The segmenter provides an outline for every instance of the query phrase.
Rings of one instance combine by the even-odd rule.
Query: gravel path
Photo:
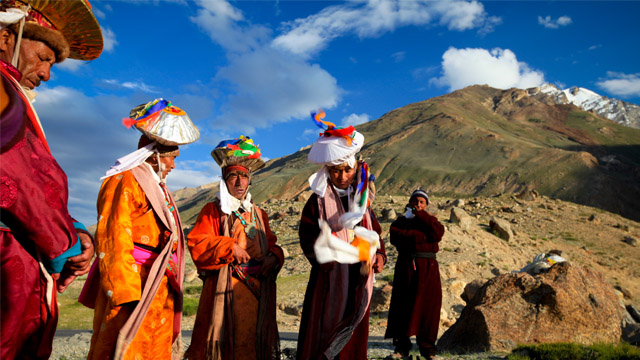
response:
[[[50,359],[57,360],[76,360],[85,359],[88,353],[91,336],[91,331],[65,330],[58,330],[54,339],[53,347],[53,351]],[[368,355],[369,359],[383,359],[391,354],[393,350],[391,340],[378,336],[370,336],[368,344]],[[281,347],[283,351],[283,359],[294,359],[297,339],[297,333],[281,333]],[[461,360],[481,359],[486,360],[495,360],[505,358],[494,354],[483,353],[481,354],[451,355],[447,354],[440,356],[444,359]],[[192,331],[186,329],[183,333],[183,341],[185,349],[189,344],[191,339]],[[411,355],[417,359],[419,355],[414,351]]]

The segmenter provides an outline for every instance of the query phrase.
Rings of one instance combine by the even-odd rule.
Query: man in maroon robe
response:
[[[66,27],[57,28],[52,21],[86,21],[91,12],[84,0],[59,2],[47,7],[42,2],[26,7],[30,1],[3,0],[0,4],[0,68],[2,76],[0,80],[0,237],[1,305],[0,322],[1,328],[0,359],[22,358],[45,359],[49,357],[58,316],[55,289],[61,292],[78,276],[86,273],[93,254],[92,239],[84,227],[72,219],[67,210],[68,189],[66,175],[51,154],[39,120],[22,85],[32,89],[48,79],[51,64],[64,60],[71,53],[72,57],[88,60],[78,52],[87,49]],[[102,40],[99,27],[94,19],[99,41],[90,34],[84,41],[98,41],[101,49]],[[81,8],[85,10],[69,15],[60,8],[65,6],[67,12]]]
[[[434,358],[437,350],[435,345],[438,333],[442,298],[441,282],[436,255],[439,249],[438,244],[444,233],[444,229],[435,216],[429,214],[426,210],[429,201],[427,193],[419,188],[412,193],[405,215],[393,222],[390,229],[390,241],[398,250],[398,256],[394,273],[393,289],[388,318],[388,325],[385,338],[393,338],[395,351],[392,357],[397,358],[407,357],[412,346],[410,336],[415,336],[421,355],[427,359]]]
[[[324,122],[329,128],[313,145],[309,155],[309,161],[323,165],[321,169],[308,179],[313,192],[303,209],[299,229],[300,246],[312,266],[304,301],[297,350],[297,359],[334,359],[363,360],[367,358],[367,345],[369,325],[369,305],[372,293],[373,273],[382,271],[386,258],[383,241],[378,238],[378,249],[372,259],[373,271],[361,273],[362,267],[360,263],[351,264],[334,261],[320,264],[314,247],[321,232],[319,220],[325,221],[339,241],[350,242],[353,238],[354,228],[348,228],[340,219],[342,215],[356,211],[349,200],[356,194],[354,181],[357,177],[357,172],[364,168],[361,162],[356,162],[355,155],[361,148],[365,138],[352,127],[344,129],[336,128],[333,124]],[[366,207],[360,215],[359,227],[375,231],[379,236],[381,229],[372,210]],[[373,195],[364,202],[372,200]]]

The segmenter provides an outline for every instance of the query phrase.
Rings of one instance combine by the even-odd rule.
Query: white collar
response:
[[[224,179],[220,179],[220,190],[217,195],[220,200],[221,211],[228,215],[232,213],[230,212],[237,211],[240,207],[246,211],[251,211],[253,205],[251,201],[251,195],[248,190],[244,199],[240,200],[230,195]]]

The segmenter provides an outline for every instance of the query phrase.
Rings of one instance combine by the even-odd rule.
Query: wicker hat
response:
[[[123,124],[128,127],[134,126],[147,137],[163,145],[172,146],[183,145],[195,142],[200,136],[199,131],[184,110],[172,105],[170,101],[159,98],[144,104],[138,105],[131,110],[128,118],[123,118]]]
[[[22,37],[44,42],[50,46],[56,54],[56,61],[60,62],[67,57],[82,60],[92,60],[98,58],[103,48],[103,41],[101,29],[92,11],[91,6],[87,0],[0,0],[0,11],[4,12],[8,9],[21,9],[26,11],[25,24]]]
[[[242,135],[236,139],[221,141],[211,153],[211,155],[219,166],[224,169],[224,168],[232,166],[241,166],[247,169],[249,173],[253,173],[259,170],[265,166],[264,160],[262,160],[260,150],[250,137]]]

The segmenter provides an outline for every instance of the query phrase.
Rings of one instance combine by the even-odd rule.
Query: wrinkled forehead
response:
[[[338,165],[330,166],[328,167],[329,171],[348,171],[353,169],[346,161],[345,163]]]

